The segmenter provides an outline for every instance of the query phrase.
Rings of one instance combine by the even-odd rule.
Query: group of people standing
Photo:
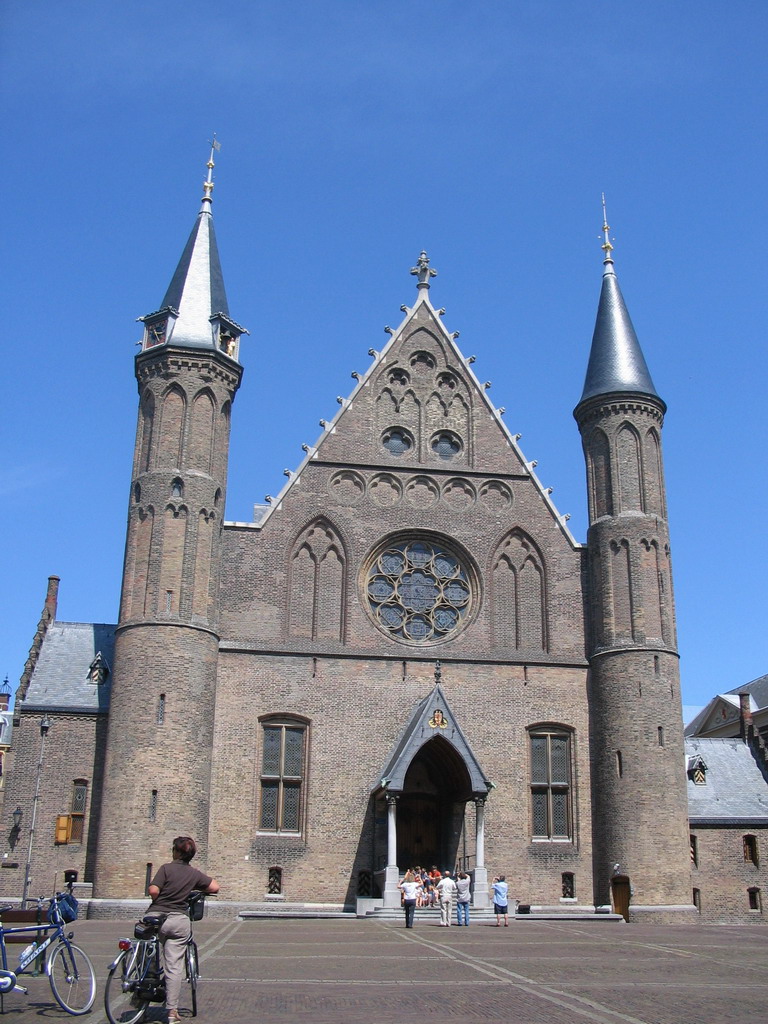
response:
[[[428,873],[419,867],[407,871],[403,880],[398,886],[402,894],[402,902],[405,914],[406,928],[413,928],[416,907],[439,905],[441,918],[439,925],[449,927],[452,922],[454,901],[456,905],[457,925],[469,926],[470,879],[466,872],[460,871],[454,880],[449,870],[442,874],[435,866]]]

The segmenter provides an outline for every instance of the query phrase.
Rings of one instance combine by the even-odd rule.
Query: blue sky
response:
[[[430,294],[475,365],[520,443],[580,541],[586,534],[584,466],[572,410],[581,394],[600,285],[600,194],[606,192],[618,277],[658,390],[669,406],[664,438],[684,701],[695,705],[767,671],[765,514],[768,503],[764,434],[766,398],[766,60],[768,5],[761,1],[646,0],[642,3],[409,0],[251,0],[123,2],[5,0],[0,15],[0,85],[4,99],[4,344],[0,608],[0,671],[15,691],[42,607],[48,574],[61,576],[59,619],[116,621],[137,400],[132,366],[141,315],[158,308],[196,214],[212,131],[223,143],[215,171],[214,215],[232,316],[252,331],[241,352],[247,372],[234,408],[227,518],[241,520],[282,482],[353,382],[415,291],[408,271],[424,247],[439,273]]]

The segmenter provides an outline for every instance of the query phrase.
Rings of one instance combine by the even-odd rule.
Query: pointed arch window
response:
[[[573,839],[572,818],[572,774],[571,759],[572,737],[570,732],[560,728],[536,727],[529,731],[530,760],[531,826],[532,838],[536,841],[569,841]]]
[[[547,605],[547,579],[542,554],[532,539],[517,527],[507,536],[498,549],[493,565],[493,628],[495,644],[520,650],[545,651],[549,649]]]
[[[593,521],[613,513],[613,503],[611,469],[610,447],[607,436],[600,428],[593,430],[587,450],[589,496]]]
[[[290,579],[288,617],[288,627],[291,635],[317,640],[344,641],[344,596],[346,585],[346,557],[342,540],[335,528],[326,520],[321,517],[304,530],[296,542],[290,562]]]
[[[299,835],[302,830],[308,723],[298,718],[286,717],[262,720],[262,765],[260,787],[259,830],[264,832]]]

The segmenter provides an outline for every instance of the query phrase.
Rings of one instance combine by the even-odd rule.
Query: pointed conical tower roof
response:
[[[603,201],[604,221],[603,228],[604,238],[603,249],[605,253],[603,281],[584,388],[579,404],[593,397],[620,392],[640,393],[661,400],[655,388],[624,300],[615,272],[608,226]]]
[[[220,145],[214,140],[207,165],[208,171],[200,210],[188,240],[159,310],[140,319],[151,328],[158,319],[170,314],[170,321],[162,320],[162,331],[156,334],[156,341],[169,341],[175,345],[223,349],[233,355],[221,341],[248,332],[230,318],[212,216],[212,203],[214,152]]]

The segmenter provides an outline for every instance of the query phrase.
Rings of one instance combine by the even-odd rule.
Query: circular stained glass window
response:
[[[436,541],[411,539],[393,543],[380,551],[372,563],[367,576],[366,593],[369,610],[378,626],[402,642],[414,644],[433,644],[449,638],[464,624],[470,608],[472,592],[469,570],[452,550]]]
[[[432,449],[440,458],[448,460],[459,454],[462,449],[462,444],[458,436],[448,431],[442,431],[435,435],[432,440]]]
[[[402,428],[392,428],[385,432],[382,438],[382,443],[384,447],[391,455],[400,456],[404,454],[412,448],[413,444],[413,440],[410,434]]]

